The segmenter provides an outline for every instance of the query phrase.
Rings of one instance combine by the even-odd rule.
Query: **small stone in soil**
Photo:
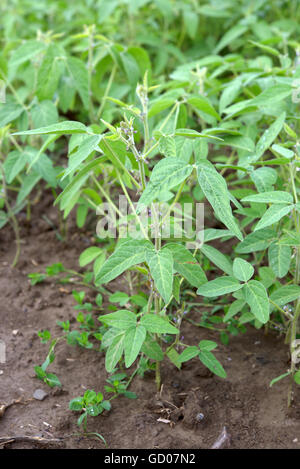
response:
[[[201,422],[204,418],[204,414],[202,413],[198,413],[196,416],[196,420],[197,422]]]
[[[48,395],[48,393],[41,389],[36,389],[33,395],[33,398],[37,400],[41,400],[41,401],[45,399]]]

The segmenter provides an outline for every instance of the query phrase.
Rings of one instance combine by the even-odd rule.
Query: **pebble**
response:
[[[33,395],[33,397],[34,399],[42,401],[43,400],[48,396],[48,393],[41,389],[36,389]]]
[[[204,418],[204,414],[202,413],[198,413],[196,416],[196,421],[199,422],[203,420]]]

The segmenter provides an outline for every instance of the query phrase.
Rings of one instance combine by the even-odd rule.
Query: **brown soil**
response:
[[[288,350],[281,337],[248,327],[248,333],[231,338],[228,346],[219,345],[216,355],[223,364],[229,377],[225,380],[210,375],[197,358],[187,364],[179,371],[170,363],[165,363],[162,367],[163,388],[161,394],[157,395],[152,374],[134,379],[130,389],[138,394],[138,399],[132,400],[121,397],[112,401],[113,406],[110,412],[88,420],[88,431],[101,433],[106,440],[109,448],[194,449],[211,448],[225,426],[230,437],[225,446],[232,448],[300,448],[300,389],[295,389],[293,406],[288,412],[286,407],[288,380],[284,380],[269,388],[270,380],[286,371],[288,367]],[[75,318],[74,300],[71,294],[72,286],[64,286],[48,281],[32,287],[26,275],[36,271],[44,271],[45,267],[55,262],[62,262],[66,267],[78,269],[78,258],[83,249],[90,246],[92,234],[70,229],[69,242],[65,244],[59,241],[50,225],[40,217],[44,212],[55,223],[57,212],[51,205],[50,199],[46,199],[33,210],[32,224],[26,224],[19,215],[22,231],[22,255],[17,268],[12,269],[8,266],[14,255],[13,231],[8,226],[0,232],[0,321],[0,338],[6,342],[6,363],[0,365],[0,449],[1,437],[26,436],[41,436],[47,439],[65,437],[78,432],[77,421],[78,415],[68,410],[68,404],[71,398],[82,395],[85,389],[103,390],[106,377],[103,353],[69,346],[64,342],[58,345],[55,362],[51,365],[49,371],[56,373],[62,382],[62,389],[51,390],[43,382],[36,379],[33,367],[42,364],[49,348],[41,343],[37,335],[38,330],[49,329],[54,337],[62,333],[55,321]],[[63,448],[104,448],[103,443],[96,439],[71,436],[59,442],[53,442],[50,447]],[[186,343],[195,344],[202,339],[219,340],[213,332],[185,323],[182,330]],[[19,448],[35,448],[42,445],[28,441],[10,442],[4,447]],[[31,399],[36,388],[43,388],[49,395],[42,401]],[[23,402],[12,405],[1,415],[1,404],[7,404],[20,397]],[[171,424],[159,422],[159,418],[170,420]],[[191,317],[195,320],[199,319],[195,311]]]

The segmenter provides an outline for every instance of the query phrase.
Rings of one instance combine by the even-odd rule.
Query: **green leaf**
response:
[[[209,351],[200,351],[199,355],[198,355],[201,362],[212,372],[218,376],[222,378],[226,378],[227,375],[223,367],[213,354]]]
[[[291,261],[291,254],[292,256],[291,247],[279,244],[274,244],[269,247],[268,252],[269,265],[278,278],[282,278],[286,276],[289,270]]]
[[[99,143],[102,137],[101,135],[92,135],[94,136],[89,136],[82,141],[79,146],[76,152],[72,153],[69,158],[69,165],[64,174],[61,180],[65,179],[69,174],[76,170],[79,166],[93,151],[97,149]]]
[[[12,68],[17,67],[23,63],[33,58],[45,49],[45,43],[41,41],[33,40],[28,40],[23,44],[19,47],[14,50],[12,54],[8,65]]]
[[[124,348],[125,332],[121,335],[118,335],[112,342],[110,346],[108,347],[105,358],[105,367],[107,371],[109,373],[113,371],[117,363],[118,363],[122,356]]]
[[[197,33],[198,23],[198,15],[190,8],[186,5],[184,9],[183,10],[183,18],[185,27],[188,34],[191,39],[195,39],[196,33]]]
[[[224,140],[222,139],[214,136],[207,133],[201,133],[193,129],[190,129],[184,128],[182,129],[176,129],[175,134],[175,135],[192,139],[197,138],[203,138],[217,140],[215,141],[221,142]]]
[[[277,144],[273,144],[272,146],[272,150],[273,150],[277,153],[285,158],[286,158],[290,159],[294,157],[295,152],[291,150],[282,146]]]
[[[104,399],[101,403],[101,407],[105,408],[103,409],[108,411],[111,410],[111,403],[109,401],[105,400]]]
[[[92,170],[100,164],[98,163],[105,161],[106,157],[105,156],[101,156],[92,161],[85,164],[84,166],[65,188],[59,195],[56,199],[54,205],[58,204],[60,202],[61,209],[63,209],[67,206],[69,202],[73,200],[80,193],[80,189],[85,182],[88,177],[89,177]]]
[[[135,60],[139,68],[141,77],[145,77],[144,76],[147,71],[148,75],[148,82],[151,82],[151,60],[150,60],[148,52],[144,48],[138,47],[128,47],[127,51]]]
[[[41,127],[50,125],[58,122],[58,114],[57,109],[53,102],[45,100],[39,103],[32,107],[31,112],[31,116],[35,127]]]
[[[137,357],[140,351],[146,337],[146,329],[143,325],[139,325],[136,327],[132,327],[126,330],[124,344],[125,360],[125,364],[126,368],[130,367]]]
[[[175,104],[174,99],[172,98],[159,98],[158,100],[153,103],[150,107],[148,114],[149,119],[151,117],[152,117],[166,109]]]
[[[230,199],[225,179],[217,172],[211,163],[207,161],[198,162],[197,167],[198,180],[201,188],[207,199],[214,209],[216,215],[235,236],[242,241],[243,237],[233,216],[230,204]]]
[[[10,184],[15,178],[24,168],[25,167],[27,162],[26,158],[23,157],[22,153],[16,150],[11,152],[6,156],[3,166],[4,166],[5,176],[8,184]]]
[[[260,220],[255,227],[254,232],[255,232],[262,229],[267,227],[277,222],[282,218],[291,212],[293,208],[293,205],[290,205],[274,204],[266,211]]]
[[[296,384],[300,385],[300,370],[299,370],[294,374],[294,378],[293,376],[295,383],[296,381]]]
[[[276,232],[270,229],[262,229],[249,234],[245,238],[242,242],[237,245],[236,249],[235,249],[237,253],[243,254],[261,251],[265,249],[275,240],[276,240],[277,236]]]
[[[217,347],[217,343],[213,341],[207,340],[201,340],[198,345],[199,345],[200,352],[201,351],[209,351],[213,350]]]
[[[206,276],[203,270],[200,265],[190,251],[182,245],[170,243],[165,245],[163,249],[169,249],[172,253],[174,260],[174,269],[180,274],[187,279],[192,286],[197,287],[207,282]]]
[[[270,295],[270,299],[278,305],[281,306],[285,305],[300,298],[300,286],[296,285],[286,285],[279,288]]]
[[[82,228],[84,226],[89,209],[86,205],[78,205],[76,213],[76,223],[78,228]]]
[[[208,99],[203,96],[195,96],[188,98],[187,102],[194,107],[200,111],[201,111],[214,117],[218,120],[220,120],[220,116],[219,115],[211,104]]]
[[[234,275],[233,274],[233,268],[231,260],[226,257],[225,255],[215,248],[211,246],[204,244],[200,249],[203,254],[214,264],[230,276]],[[226,230],[221,230],[224,231]]]
[[[124,330],[124,331],[132,327],[135,327],[137,319],[136,314],[128,310],[121,310],[114,312],[99,316],[97,319],[103,323],[116,329]]]
[[[275,282],[276,278],[276,277],[273,270],[270,267],[264,266],[258,269],[259,273],[260,279],[263,284],[266,287],[264,288],[269,288]]]
[[[236,78],[238,79],[234,79],[231,83],[226,84],[226,85],[221,95],[219,102],[219,111],[221,114],[223,110],[233,102],[238,95],[241,89],[241,82],[240,78]]]
[[[169,157],[162,160],[156,164],[152,172],[149,182],[138,203],[137,210],[138,212],[144,207],[150,204],[157,196],[161,191],[165,189],[169,190],[183,181],[191,174],[193,167],[182,160],[173,157]]]
[[[208,282],[197,289],[197,294],[202,296],[209,297],[214,297],[224,295],[238,290],[243,287],[236,278],[228,276],[223,276],[225,277],[220,277]]]
[[[173,281],[173,291],[172,293],[174,297],[178,304],[180,303],[180,281],[178,277],[176,276],[174,276]],[[0,218],[0,222],[1,224],[1,220]]]
[[[232,14],[229,10],[224,9],[224,8],[223,4],[217,3],[211,4],[213,3],[209,3],[202,6],[198,9],[199,13],[204,16],[215,18],[230,18]],[[212,56],[213,59],[216,56]]]
[[[19,132],[14,133],[13,135],[34,135],[55,134],[62,135],[66,134],[87,133],[87,129],[85,125],[79,122],[75,121],[66,121],[54,124],[44,127],[27,131]]]
[[[255,146],[253,141],[250,137],[244,136],[227,136],[223,138],[223,142],[220,142],[220,145],[229,146],[250,152],[252,152],[255,150]]]
[[[297,140],[297,135],[295,131],[285,122],[284,125],[284,129],[288,136],[289,135],[293,140]]]
[[[280,54],[278,50],[264,44],[260,43],[250,40],[249,41],[250,43],[268,53],[275,56],[280,56]]]
[[[26,158],[28,162],[30,167],[32,167],[33,171],[37,173],[53,187],[57,187],[56,172],[54,168],[53,169],[53,164],[50,158],[43,153],[40,154],[37,149],[27,146],[23,150],[23,155],[22,153],[23,158]]]
[[[200,351],[198,347],[196,346],[191,346],[189,347],[188,347],[180,354],[179,359],[181,363],[188,361],[197,356],[198,356]]]
[[[258,160],[271,145],[281,130],[283,126],[286,117],[286,113],[284,111],[267,130],[263,134],[258,142],[256,146],[256,160]],[[273,87],[268,89],[259,96],[262,96],[265,92],[269,97],[269,93],[273,94],[272,89],[277,87]],[[273,104],[274,97],[272,97],[267,100],[267,102],[271,100],[268,104]],[[280,86],[286,87],[286,85],[277,85]],[[292,88],[288,87],[290,90]],[[254,98],[257,99],[259,98]]]
[[[292,91],[292,86],[283,84],[279,84],[273,86],[266,89],[260,94],[251,100],[251,104],[260,107],[267,106],[271,106],[280,101],[291,95]],[[282,124],[283,126],[283,121]]]
[[[150,336],[147,336],[146,339],[143,344],[141,350],[146,356],[153,360],[158,361],[162,361],[164,357],[163,351],[162,350],[159,344],[154,340],[152,340]]]
[[[150,272],[155,284],[155,286],[162,297],[165,303],[168,303],[172,295],[173,281],[173,257],[171,251],[164,249],[166,250],[154,251],[147,251],[146,256],[146,261],[150,269]]]
[[[300,233],[298,233],[291,231],[286,231],[285,229],[285,234],[278,240],[278,244],[283,245],[297,247],[295,246],[300,246]]]
[[[120,56],[125,73],[127,77],[127,79],[130,84],[132,88],[136,88],[136,86],[140,76],[140,72],[138,64],[134,57],[132,55],[125,52],[121,52]]]
[[[290,193],[282,191],[272,191],[270,192],[265,192],[248,196],[241,199],[241,202],[246,202],[265,203],[269,203],[282,204],[293,203],[293,197]]]
[[[268,322],[270,313],[269,301],[268,299],[267,292],[263,284],[255,280],[251,280],[244,285],[243,289],[245,297],[245,301],[249,304],[252,313],[260,322],[264,324]]]
[[[41,65],[38,70],[37,79],[37,89],[36,93],[39,100],[42,101],[46,99],[52,99],[54,94],[57,90],[58,84],[62,70],[62,66],[59,62],[57,54],[58,54],[57,48],[54,44],[50,44],[47,50]]]
[[[277,382],[282,379],[290,375],[290,371],[288,372],[287,372],[277,377],[272,380],[271,381],[269,385],[271,387]]]
[[[23,111],[23,107],[19,105],[11,103],[6,103],[4,104],[0,104],[0,128],[4,127],[5,126],[16,119],[21,115]]]
[[[223,110],[223,112],[232,116],[234,115],[243,114],[247,112],[248,111],[250,112],[255,110],[255,105],[251,105],[252,101],[251,99],[247,99],[247,100],[240,101],[236,103],[231,105]]]
[[[88,81],[89,81],[87,68],[83,62],[79,59],[75,57],[69,57],[66,62],[67,68],[71,77],[72,83],[70,86],[76,89],[80,96],[84,106],[87,110],[89,107],[89,102]]]
[[[46,373],[46,378],[45,376],[44,380],[51,388],[54,387],[61,387],[61,383],[59,379],[55,374],[51,373]]]
[[[193,152],[193,149],[194,141],[188,138],[179,136],[175,136],[174,138],[176,146],[176,154],[179,159],[183,159],[187,163],[189,162]]]
[[[69,402],[69,409],[72,411],[81,411],[83,407],[83,399],[82,397],[78,397],[73,399]]]
[[[79,263],[80,267],[83,267],[90,263],[103,253],[103,250],[95,246],[93,246],[84,250],[81,254],[79,258]]]
[[[123,335],[124,333],[124,331],[119,329],[109,328],[103,335],[101,343],[101,347],[105,349],[109,347],[115,338]]]
[[[262,167],[253,171],[250,173],[250,177],[254,183],[256,187],[259,192],[266,192],[271,191],[277,179],[277,173],[275,169],[273,168]]]
[[[116,292],[109,296],[109,302],[114,303],[118,303],[122,306],[123,306],[130,301],[130,297],[124,292]]]
[[[176,157],[176,146],[174,138],[168,136],[164,136],[160,138],[159,143],[159,149],[162,154],[167,157]]]
[[[229,230],[221,229],[208,228],[204,230],[204,242],[208,242],[212,240],[221,238],[229,236],[232,236],[230,231]]]
[[[254,269],[252,265],[248,262],[241,258],[235,258],[234,262],[233,263],[233,273],[235,277],[239,280],[243,282],[247,282],[253,275],[254,273]]]
[[[136,240],[132,239],[125,242],[120,245],[110,257],[109,257],[101,268],[96,278],[96,283],[107,283],[120,275],[129,268],[133,266],[141,263],[146,261],[146,254],[148,250],[153,249],[152,245],[149,241],[145,240]]]
[[[178,329],[176,328],[168,322],[168,320],[158,315],[149,313],[149,314],[144,315],[141,319],[140,324],[144,326],[147,330],[147,331],[151,333],[164,334],[178,334]]]
[[[84,425],[86,425],[87,414],[88,416],[87,412],[85,412],[81,414],[77,421],[78,426],[80,426],[83,422],[84,420]]]
[[[235,300],[230,306],[228,310],[223,319],[223,322],[227,322],[228,321],[234,316],[241,311],[245,304],[245,301],[240,299],[239,300]]]
[[[171,362],[179,369],[181,368],[181,365],[180,356],[176,350],[174,349],[176,348],[170,348],[166,353],[166,354]]]
[[[42,177],[38,174],[34,172],[32,172],[24,177],[23,180],[20,190],[17,197],[17,202],[16,200],[17,205],[21,204],[27,197],[40,180],[41,178]]]
[[[6,225],[9,220],[9,219],[5,212],[1,210],[0,211],[0,229],[4,227]]]
[[[214,53],[218,53],[224,48],[230,44],[236,39],[242,35],[247,31],[248,27],[244,25],[238,24],[237,24],[227,31],[219,42],[215,49]]]

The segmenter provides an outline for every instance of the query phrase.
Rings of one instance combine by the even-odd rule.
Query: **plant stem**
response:
[[[4,199],[8,215],[11,220],[16,240],[16,251],[14,259],[11,265],[13,269],[16,265],[19,259],[20,253],[20,244],[21,244],[19,228],[18,222],[12,209],[9,202],[8,197],[7,189],[6,185],[4,169],[2,164],[0,161],[0,169],[2,177],[2,182],[4,195]]]
[[[296,347],[297,330],[300,314],[300,299],[298,299],[295,307],[295,311],[294,316],[291,323],[290,342],[291,366],[291,370],[290,385],[288,395],[288,407],[290,407],[292,402],[292,397],[294,376],[296,369],[296,362],[294,354]],[[300,281],[300,248],[298,247],[296,251],[296,264],[294,282],[297,285]],[[297,191],[296,191],[294,175],[293,166],[289,165],[290,174],[294,198],[294,202],[298,203]],[[295,226],[297,233],[300,233],[299,219],[295,212]]]
[[[96,185],[99,190],[103,195],[119,216],[122,216],[122,214],[120,211],[111,199],[110,197],[104,189],[100,184],[99,182],[93,174],[92,178]]]
[[[159,143],[159,141],[157,141],[147,152],[143,154],[143,157],[146,158],[154,149],[158,147]]]
[[[294,376],[296,369],[296,361],[294,357],[294,353],[296,348],[295,344],[296,342],[297,332],[297,328],[300,316],[300,300],[298,300],[294,317],[292,323],[291,332],[290,343],[291,365],[291,370],[290,385],[288,395],[288,407],[290,407],[292,402],[293,384],[294,380]]]
[[[171,110],[163,122],[159,129],[159,131],[162,131],[165,126],[173,114],[176,110],[180,103],[178,102],[176,102],[173,106]]]
[[[145,239],[149,239],[147,233],[146,233],[143,225],[138,215],[137,214],[133,204],[124,184],[121,177],[120,173],[116,170],[119,181],[126,198],[133,212],[133,213],[137,220],[140,226]]]
[[[181,184],[177,193],[174,199],[174,200],[170,206],[167,213],[166,214],[162,220],[160,224],[162,227],[166,219],[170,214],[173,208],[179,199],[185,184],[185,179]]]
[[[102,98],[100,107],[97,114],[97,120],[101,115],[103,110],[106,103],[107,98],[111,88],[114,78],[117,68],[118,67],[114,64],[113,68],[112,68],[110,76],[105,90],[104,94]]]
[[[140,186],[133,176],[130,173],[119,158],[117,154],[115,153],[113,149],[109,144],[106,138],[102,138],[104,139],[102,140],[104,144],[107,148],[113,155],[116,160],[120,166],[128,176],[137,188],[139,190],[140,190]]]
[[[160,361],[157,360],[156,362],[155,383],[156,381],[157,390],[160,391],[161,385],[161,378]],[[159,251],[161,247],[161,237],[158,235],[160,234],[155,228],[155,247],[156,251]],[[159,316],[160,308],[160,304],[158,294],[156,291],[154,300],[155,304],[155,314]],[[154,208],[153,214],[155,215],[155,224],[159,231],[158,222],[158,218]],[[156,340],[159,344],[159,337],[160,336],[156,335]]]

